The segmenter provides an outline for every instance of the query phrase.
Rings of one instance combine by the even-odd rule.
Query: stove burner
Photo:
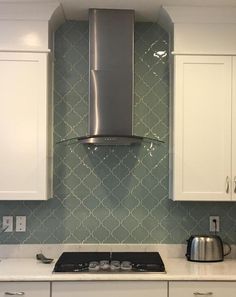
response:
[[[138,272],[165,272],[165,268],[162,260],[158,252],[116,252],[112,253],[96,252],[64,252],[60,257],[56,263],[54,268],[54,272],[84,272],[109,273],[113,272],[117,273]]]
[[[109,260],[101,260],[100,263],[100,269],[104,271],[110,269],[110,265]]]
[[[127,271],[131,271],[132,269],[132,263],[129,261],[125,261],[121,262],[121,270]]]
[[[121,261],[111,261],[110,266],[111,271],[119,271],[121,267],[120,262]]]
[[[95,261],[93,261],[89,263],[89,271],[99,271],[100,269],[100,267],[99,262]]]

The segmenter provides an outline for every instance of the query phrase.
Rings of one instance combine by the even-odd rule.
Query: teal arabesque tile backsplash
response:
[[[168,199],[168,177],[169,95],[168,34],[156,23],[136,23],[135,28],[135,85],[134,130],[135,134],[153,137],[159,136],[165,143],[159,146],[143,144],[139,146],[90,147],[81,145],[55,145],[54,164],[54,198],[44,202],[0,202],[0,215],[27,215],[27,233],[5,233],[0,235],[0,243],[184,243],[191,233],[207,233],[210,215],[220,215],[221,221],[221,234],[223,238],[232,243],[236,243],[236,203],[184,202],[174,202]],[[87,133],[88,100],[88,22],[66,22],[56,31],[55,58],[55,94],[54,98],[55,118],[54,131],[55,141]]]

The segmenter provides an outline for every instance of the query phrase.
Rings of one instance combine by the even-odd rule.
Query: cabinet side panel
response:
[[[169,198],[173,200],[173,190],[174,160],[174,111],[174,92],[175,88],[174,71],[174,56],[170,54],[170,64],[169,62],[170,68],[170,86],[169,105]]]
[[[232,78],[232,122],[232,199],[235,200],[236,200],[236,57],[233,57],[233,61]]]
[[[50,54],[48,54],[47,61],[48,70],[47,71],[47,82],[46,80],[47,86],[47,106],[46,108],[47,114],[47,165],[46,178],[46,182],[47,186],[46,195],[49,199],[53,197],[53,143],[53,126],[54,122],[53,107],[54,99],[53,95],[54,83],[54,69],[53,56]]]

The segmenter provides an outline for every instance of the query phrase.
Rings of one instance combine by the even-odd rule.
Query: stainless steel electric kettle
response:
[[[229,244],[225,243],[223,243],[222,239],[218,236],[216,235],[192,235],[187,241],[187,249],[186,256],[187,260],[191,261],[200,262],[217,262],[222,261],[224,260],[224,256],[228,255],[231,251],[231,248]],[[227,245],[228,247],[228,251],[224,254],[224,244]]]

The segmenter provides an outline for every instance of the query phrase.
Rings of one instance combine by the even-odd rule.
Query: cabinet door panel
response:
[[[174,147],[173,164],[173,200],[231,200],[231,194],[230,180],[231,174],[231,92],[232,84],[231,79],[232,57],[194,56],[175,56],[174,115],[173,127],[174,133],[173,143]],[[227,182],[230,184],[227,192]]]
[[[170,282],[169,285],[169,297],[223,297],[221,296],[233,297],[235,296],[236,288],[236,283],[234,282]]]
[[[24,200],[47,199],[47,149],[47,116],[47,99],[48,95],[47,84],[47,54],[15,53],[0,53],[0,88],[1,92],[0,101],[1,105],[0,128],[1,145],[0,148],[0,199],[7,200],[15,200],[19,199]]]
[[[0,285],[0,297],[13,296],[34,297],[50,297],[50,283],[48,282],[1,282]],[[19,293],[17,294],[13,295],[15,294],[13,293]]]
[[[138,281],[122,281],[103,281],[95,282],[87,281],[85,282],[60,282],[52,284],[52,297],[95,297],[93,296],[100,297],[129,297],[133,296],[138,297],[167,297],[167,282]]]

